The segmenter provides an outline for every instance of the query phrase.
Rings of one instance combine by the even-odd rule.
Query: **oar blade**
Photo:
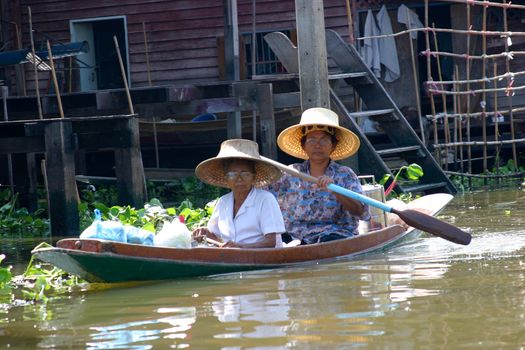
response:
[[[471,242],[471,235],[468,233],[452,225],[438,219],[434,217],[412,209],[400,210],[393,209],[392,212],[397,215],[408,225],[426,232],[443,238],[458,244],[467,245]]]

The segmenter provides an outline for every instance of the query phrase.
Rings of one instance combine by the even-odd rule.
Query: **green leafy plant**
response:
[[[391,193],[398,182],[399,177],[402,176],[406,179],[413,181],[418,181],[424,174],[423,169],[416,163],[409,164],[411,165],[402,166],[397,172],[392,181],[388,187],[385,191],[385,196],[387,196]],[[384,186],[389,179],[391,178],[391,174],[385,174],[381,180],[380,179],[380,184]]]
[[[32,256],[21,278],[19,283],[22,287],[22,294],[26,300],[48,302],[48,296],[52,294],[61,294],[69,292],[75,287],[79,287],[87,282],[78,277],[73,276],[62,270],[51,265],[42,263],[37,260]],[[35,249],[52,246],[44,242],[35,247]]]
[[[11,281],[12,277],[12,275],[11,270],[12,266],[9,266],[5,267],[0,267],[0,289],[2,289],[9,285]],[[5,258],[4,254],[0,254],[0,265]]]
[[[10,190],[2,190],[0,193],[0,237],[17,236],[17,237],[42,236],[47,236],[49,233],[50,224],[48,219],[44,217],[45,213],[45,209],[41,208],[30,214],[26,208],[17,208],[18,193],[12,196]]]

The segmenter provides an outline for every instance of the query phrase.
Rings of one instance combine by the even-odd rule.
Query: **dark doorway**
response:
[[[72,40],[77,41],[87,41],[90,48],[89,52],[79,56],[83,63],[79,73],[81,91],[89,91],[101,89],[111,89],[124,87],[120,66],[117,55],[113,37],[116,36],[119,44],[120,51],[127,77],[129,78],[128,66],[127,43],[126,19],[123,15],[123,17],[94,18],[75,20],[71,20],[70,24]]]
[[[123,19],[107,20],[97,21],[93,23],[93,33],[94,39],[95,57],[97,68],[97,85],[99,89],[106,89],[123,88],[124,86],[113,37],[116,36],[119,44],[120,52],[125,70],[127,73],[127,57],[125,47],[125,40],[124,23]]]

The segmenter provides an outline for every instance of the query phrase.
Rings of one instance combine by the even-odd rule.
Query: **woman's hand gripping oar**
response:
[[[344,188],[334,184],[330,184],[326,187],[334,192],[378,208],[386,212],[390,212],[397,215],[406,223],[410,226],[459,244],[468,245],[472,239],[470,234],[450,224],[431,216],[412,209],[398,210],[386,204]],[[295,169],[265,157],[260,157],[264,160],[270,163],[285,172],[309,182],[317,183],[317,178],[299,171]]]

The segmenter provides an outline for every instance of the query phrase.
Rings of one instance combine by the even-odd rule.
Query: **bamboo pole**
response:
[[[494,112],[493,116],[495,131],[494,140],[497,141],[499,140],[499,126],[498,105],[498,95],[495,91],[494,96]],[[500,148],[496,146],[496,162],[495,160],[496,173],[499,174],[499,158]],[[493,67],[494,75],[498,74],[497,73],[497,64],[495,61]],[[496,86],[498,81],[494,81],[494,85]]]
[[[451,113],[447,115],[449,116],[447,117],[466,117],[468,113]],[[513,108],[512,111],[514,113],[518,113],[525,112],[525,107],[521,107],[519,108]],[[498,114],[505,115],[510,113],[510,110],[506,109],[507,110],[500,110],[499,109]],[[478,112],[474,113],[470,113],[471,118],[472,117],[476,117],[481,116],[481,112]],[[489,116],[494,115],[494,112],[487,112],[485,113]],[[436,119],[442,118],[440,116],[436,116]],[[430,115],[428,115],[428,117],[433,117]]]
[[[145,50],[146,65],[147,69],[148,82],[148,86],[152,86],[151,73],[149,58],[149,53],[147,37],[145,25],[145,23],[143,20],[142,24],[143,34]]]
[[[438,128],[437,121],[435,118],[436,114],[435,103],[433,94],[429,94],[432,115],[434,118],[433,128],[434,140],[435,143],[438,143]],[[427,75],[427,81],[432,83],[433,79],[431,73],[431,57],[427,55],[426,57]],[[441,153],[439,148],[436,148],[436,153],[435,157],[440,166],[443,167]],[[428,0],[425,0],[425,24],[428,28]],[[426,50],[430,49],[430,42],[428,30],[425,35]],[[445,168],[448,168],[448,163],[449,162],[445,161]],[[410,35],[409,36],[410,43],[412,41]],[[408,20],[407,23],[408,26]]]
[[[525,56],[525,51],[509,51],[495,54],[475,55],[459,54],[448,52],[425,51],[420,53],[424,55],[439,56],[444,56],[456,58],[467,58],[471,60],[479,60],[497,58],[505,58],[512,59],[518,56]]]
[[[73,57],[71,56],[70,55],[69,60],[68,79],[68,91],[71,95],[72,91],[72,83],[73,65]]]
[[[482,111],[482,136],[485,143],[487,142],[487,133],[486,126],[487,128],[486,117],[486,101],[487,97],[486,92],[483,92],[481,105]],[[487,172],[488,168],[487,159],[487,146],[486,143],[483,147],[483,172]],[[483,15],[482,30],[485,32],[487,28],[487,7],[483,7]],[[487,48],[486,36],[484,34],[482,37],[482,48],[483,56],[487,55],[486,54]],[[487,62],[486,58],[483,58],[482,63],[482,75],[483,77],[487,75]],[[486,85],[486,81],[482,81],[482,89],[485,89]]]
[[[458,127],[459,125],[458,131],[459,135],[460,157],[461,163],[460,161],[460,166],[461,172],[464,172],[464,160],[463,139],[463,126],[462,119],[461,115],[458,119]],[[459,112],[461,112],[461,104],[459,98],[459,96],[456,96],[456,100],[457,110]],[[459,78],[459,68],[457,64],[455,67],[455,73],[456,79]],[[458,86],[454,86],[455,90],[460,88]]]
[[[459,132],[458,128],[459,130],[461,127],[461,118],[460,116],[458,117],[453,117],[454,133],[454,142],[458,142]],[[455,115],[458,109],[457,96],[452,96],[453,109],[454,113]],[[458,149],[456,145],[454,148],[454,159],[457,164],[458,156]],[[454,70],[453,75],[454,79],[456,77],[456,73]],[[456,86],[451,87],[455,90]]]
[[[38,76],[38,72],[36,62],[37,57],[36,54],[34,43],[33,31],[32,26],[32,20],[31,7],[28,7],[28,11],[29,25],[30,36],[31,50],[33,58],[34,77],[35,83],[35,89],[37,101],[38,110],[39,114],[39,119],[43,119],[43,115],[40,97],[39,86]]]
[[[483,35],[488,36],[494,36],[503,38],[512,37],[520,37],[525,36],[525,32],[521,32],[517,31],[516,32],[504,31],[487,31],[485,32],[477,30],[469,29],[465,30],[445,28],[439,28],[421,27],[400,31],[395,33],[378,35],[357,37],[355,40],[359,41],[369,39],[378,39],[390,37],[394,37],[414,32],[427,31],[439,32],[457,34]]]
[[[512,97],[513,93],[511,89],[507,94],[508,103],[510,112],[509,116],[510,120],[510,124],[511,138],[514,139],[515,137],[514,121],[514,117],[512,109],[513,105],[513,101]],[[516,146],[515,144],[512,144],[512,151],[514,163],[517,168],[519,164],[518,161]],[[507,12],[507,8],[504,8],[503,12],[504,28],[508,30]],[[506,58],[506,72],[509,73],[510,71],[510,60],[508,56]],[[508,41],[504,39],[505,52],[508,52]],[[513,82],[513,79],[509,78],[507,80],[508,84],[507,85],[509,88]],[[503,4],[507,4],[507,0],[503,0]]]
[[[252,0],[252,58],[252,76],[257,74],[257,43],[256,20],[256,0]],[[253,141],[257,142],[257,110],[255,107],[252,111],[252,137]]]
[[[448,113],[446,95],[441,94],[442,103],[443,107],[444,121],[444,133],[445,143],[450,142],[450,130],[447,113]],[[440,82],[443,80],[442,72],[441,68],[441,64],[439,56],[436,56],[437,67],[438,73],[438,78]],[[437,52],[439,47],[436,33],[434,31],[433,34],[435,49]],[[448,148],[445,148],[445,152],[448,158]],[[448,170],[448,160],[446,165],[446,170]],[[426,10],[428,15],[428,6]],[[428,5],[428,0],[427,0],[427,7]],[[434,27],[434,22],[432,26]]]
[[[21,76],[20,77],[20,82],[22,86],[23,95],[27,97],[27,90],[25,78],[25,71],[22,66],[18,66],[19,72],[21,72],[16,74]],[[17,23],[15,22],[11,22],[14,24],[15,30],[16,35],[17,49],[20,50],[22,49],[22,45],[21,34]]]
[[[433,146],[439,147],[443,147],[448,146],[448,147],[459,146],[479,146],[481,147],[485,145],[485,144],[490,145],[496,145],[513,144],[525,142],[525,138],[520,138],[522,139],[505,140],[493,141],[472,141],[453,143],[452,142],[447,144],[437,144]]]
[[[505,0],[501,3],[492,2],[484,0],[441,0],[441,1],[457,3],[467,3],[471,5],[476,5],[486,7],[486,6],[490,6],[497,7],[505,9],[525,9],[525,5],[519,5],[511,4],[511,2],[507,3],[506,4],[506,0]]]
[[[420,136],[422,142],[425,146],[426,142],[424,135],[424,130],[422,120],[422,116],[420,98],[418,78],[415,59],[414,49],[412,40],[411,35],[408,35],[410,46],[410,52],[412,67],[413,78],[416,97],[416,105],[418,113],[419,124],[420,128]],[[408,11],[407,13],[407,26],[410,30],[410,20],[408,17]]]
[[[495,80],[501,80],[505,78],[510,78],[525,75],[525,71],[521,71],[519,72],[512,72],[496,75],[498,76],[489,77],[485,77],[478,79],[472,79],[468,81],[464,80],[456,80],[444,81],[440,81],[440,85],[456,84],[460,85],[462,84],[466,84],[467,82],[474,83],[480,83],[484,81],[488,83]],[[492,59],[496,60],[495,59],[494,56]],[[437,90],[436,90],[436,92],[441,92]]]
[[[14,184],[13,169],[12,156],[9,152],[9,154],[7,154],[7,164],[8,176],[9,186],[11,191],[11,195],[14,196],[15,194],[15,188]],[[4,117],[4,121],[8,122],[8,112],[7,103],[8,87],[6,86],[2,86],[1,89],[2,93],[3,111]]]
[[[482,93],[493,92],[497,91],[504,92],[510,91],[509,90],[508,86],[503,88],[493,89],[489,89],[485,88],[481,89],[466,90],[457,92],[452,92],[444,90],[434,89],[431,88],[427,91],[437,94],[452,95],[452,94],[457,95],[472,95]],[[511,91],[518,91],[523,90],[525,89],[525,85],[521,85],[523,86],[512,87]],[[473,82],[472,80],[471,83]]]
[[[125,70],[121,55],[119,46],[118,41],[116,36],[113,36],[115,46],[118,59],[120,67],[122,77],[124,84],[128,102],[129,106],[130,114],[135,114],[134,109],[132,102],[129,88]]]
[[[47,40],[47,46],[48,54],[51,70],[53,82],[57,99],[60,118],[64,119],[64,114],[62,104],[59,87],[56,75],[52,53],[52,52],[49,40]]]
[[[467,127],[466,132],[467,142],[471,142],[471,135],[470,124],[471,120],[470,113],[470,95],[467,95],[466,111],[467,115]],[[471,49],[470,35],[467,33],[467,46],[466,51],[468,56],[465,63],[466,65],[466,81],[470,80],[470,60],[469,60]],[[468,172],[472,173],[471,149],[470,146],[467,146],[467,152]],[[470,7],[467,3],[466,7],[467,11],[467,28],[471,28],[471,20]],[[470,83],[467,83],[467,90],[470,90]],[[469,183],[469,187],[472,187],[470,181]]]
[[[149,58],[149,52],[147,36],[145,23],[143,20],[142,25],[144,41],[145,53],[147,71],[148,81],[148,86],[152,87],[151,72]],[[160,161],[158,144],[157,123],[157,119],[154,115],[152,119],[153,126],[154,146],[155,156],[155,160],[156,168],[160,168]]]
[[[353,27],[353,23],[352,10],[350,2],[350,0],[346,0],[346,4],[347,18],[348,23],[349,43],[351,44],[355,44],[355,39]]]

